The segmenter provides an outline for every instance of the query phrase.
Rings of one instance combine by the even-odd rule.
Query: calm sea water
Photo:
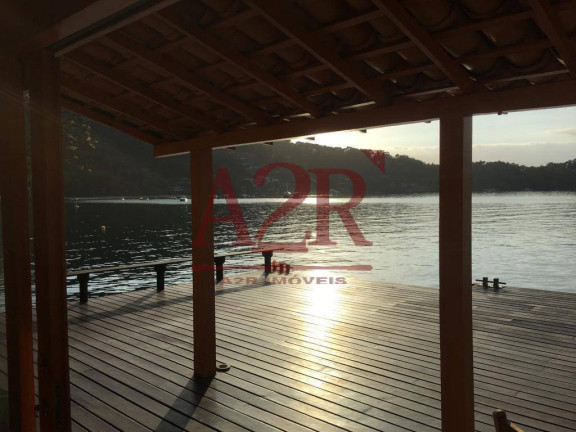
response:
[[[522,193],[473,194],[473,276],[478,279],[483,276],[496,277],[514,286],[576,292],[576,193]],[[296,265],[336,265],[347,266],[370,265],[370,271],[337,271],[343,275],[351,274],[368,279],[433,287],[438,287],[438,195],[412,195],[365,199],[353,212],[356,222],[372,246],[355,246],[339,216],[333,213],[330,223],[330,238],[338,243],[334,246],[309,246],[306,253],[277,254],[277,259]],[[190,256],[190,204],[172,200],[121,201],[117,200],[93,200],[67,204],[67,246],[68,268],[73,269],[115,265]],[[294,242],[302,240],[306,231],[316,232],[316,200],[310,199],[270,227],[264,238],[267,242]],[[93,276],[90,283],[91,292],[120,291],[155,286],[155,275],[152,269]],[[240,199],[243,216],[253,239],[262,223],[285,199]],[[215,234],[216,252],[247,249],[229,246],[237,240],[232,223],[218,224]],[[190,264],[168,267],[167,284],[191,280]],[[262,265],[261,254],[251,254],[226,261],[231,265]],[[219,216],[226,216],[227,208],[224,200],[216,200],[215,212]],[[79,289],[73,277],[69,280],[69,293],[74,294]]]

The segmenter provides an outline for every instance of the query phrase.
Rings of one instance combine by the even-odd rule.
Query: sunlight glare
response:
[[[330,277],[335,277],[333,273],[325,270],[315,270],[309,274],[314,277],[315,283],[310,285],[304,296],[307,303],[304,309],[304,313],[309,316],[310,321],[307,327],[306,332],[309,337],[322,340],[326,340],[330,335],[330,330],[333,326],[341,311],[341,295],[339,292],[340,285],[317,283],[320,278],[325,278],[328,282]]]

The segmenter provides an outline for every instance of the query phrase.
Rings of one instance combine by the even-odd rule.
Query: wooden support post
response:
[[[88,274],[80,274],[76,276],[79,283],[80,291],[79,290],[80,298],[80,303],[85,305],[88,301],[89,294],[88,293],[88,286],[90,275]]]
[[[40,408],[40,424],[43,432],[59,431],[66,432],[71,430],[68,344],[66,271],[65,252],[65,225],[63,167],[63,150],[61,120],[59,72],[59,63],[50,51],[44,50],[37,53],[30,61],[28,74],[30,86],[30,129],[32,160],[32,178],[35,266],[36,299],[38,338],[38,373]]]
[[[264,257],[264,268],[265,274],[266,276],[270,274],[272,270],[272,266],[271,262],[273,254],[273,252],[271,251],[266,251],[261,253]]]
[[[190,156],[191,160],[192,235],[193,240],[192,249],[193,279],[193,321],[194,343],[194,374],[203,377],[210,377],[216,375],[216,343],[215,320],[215,284],[213,272],[214,260],[213,221],[212,215],[206,211],[212,208],[212,149],[202,149],[192,151]]]
[[[442,413],[442,432],[474,432],[473,336],[472,332],[471,247],[471,181],[472,159],[472,117],[440,117],[440,323]]]
[[[16,59],[0,59],[0,183],[2,230],[4,259],[4,274],[6,317],[6,324],[9,406],[9,431],[21,432],[36,430],[34,408],[33,325],[32,320],[29,217],[28,209],[27,159],[26,154],[24,100],[22,80],[23,74],[22,67]]]
[[[157,292],[161,292],[164,291],[165,285],[165,274],[167,265],[165,264],[158,264],[154,266],[154,268],[156,272],[157,282]]]
[[[225,261],[226,257],[224,256],[219,256],[214,258],[214,262],[216,267],[216,283],[218,283],[222,281],[224,277],[224,268],[223,268]]]

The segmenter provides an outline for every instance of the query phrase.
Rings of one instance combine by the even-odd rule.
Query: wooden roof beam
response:
[[[484,84],[489,88],[490,88],[492,84],[496,84],[517,81],[522,80],[526,80],[530,81],[536,79],[546,77],[551,77],[560,75],[569,74],[568,70],[560,65],[560,67],[556,68],[545,68],[547,69],[535,72],[529,72],[522,74],[518,75],[510,74],[505,74],[496,78],[490,78],[479,80]]]
[[[462,56],[457,59],[459,63],[464,63],[481,59],[494,58],[520,52],[549,48],[553,44],[547,39],[531,42],[495,49],[484,53]],[[405,76],[410,76],[421,72],[434,71],[440,69],[435,64],[431,63],[425,65],[413,67],[408,67],[381,74],[370,79],[375,80],[384,80],[393,79]],[[479,79],[478,82],[488,87],[493,83],[536,78],[543,76],[559,75],[568,73],[567,69],[556,69],[552,71],[530,73],[523,75],[513,75],[497,79]],[[396,101],[401,99],[412,98],[429,94],[446,92],[453,93],[458,91],[459,87],[455,86],[449,82],[447,86],[444,82],[442,86],[427,90],[404,93],[395,97]],[[340,84],[324,86],[302,93],[306,96],[318,95],[328,92],[352,87],[351,83],[340,83]],[[244,84],[239,86],[234,86],[229,90],[233,92],[248,88],[253,84]],[[335,111],[357,107],[357,104],[349,105],[345,104],[335,109]],[[279,97],[271,97],[266,101],[275,102],[280,101]],[[281,77],[286,78],[296,76],[297,72],[293,72]],[[296,114],[287,116],[282,118],[288,119],[300,115]],[[570,39],[576,42],[576,35]]]
[[[232,48],[211,33],[202,29],[194,24],[186,21],[182,14],[175,10],[167,10],[158,15],[162,20],[185,35],[189,38],[242,70],[249,76],[265,85],[278,94],[289,100],[304,111],[309,113],[314,117],[321,117],[321,110],[313,103],[270,73],[262,69],[238,51]]]
[[[61,80],[62,87],[91,101],[96,104],[125,115],[139,122],[147,124],[154,128],[168,133],[173,136],[178,136],[182,137],[188,135],[186,132],[179,128],[171,127],[160,121],[158,117],[140,108],[135,107],[116,98],[107,95],[102,90],[80,81],[63,77]]]
[[[81,67],[113,82],[127,90],[138,94],[156,104],[158,104],[193,121],[201,127],[207,127],[217,131],[221,127],[217,119],[205,115],[201,112],[190,106],[184,105],[169,97],[164,93],[142,84],[138,80],[123,72],[112,68],[105,63],[87,54],[79,52],[74,52],[66,56],[65,59]]]
[[[371,11],[365,12],[354,17],[348,18],[341,21],[330,24],[320,28],[319,31],[326,34],[331,33],[349,28],[363,23],[368,22],[381,17],[384,16],[384,12],[378,9],[376,9]]]
[[[222,20],[211,25],[210,29],[216,30],[229,28],[243,23],[257,16],[257,13],[253,10],[247,9],[243,11],[236,14],[223,19]]]
[[[477,54],[471,54],[456,58],[455,61],[462,64],[473,61],[499,57],[521,52],[548,48],[553,45],[551,41],[545,39],[495,49]],[[445,37],[451,37],[488,27],[493,23],[503,24],[507,22],[527,19],[534,16],[533,11],[504,15],[500,17],[476,23],[468,24],[453,29],[440,31],[431,35],[436,39],[441,39]],[[416,45],[410,40],[393,45],[370,49],[344,57],[348,60],[361,60],[371,58],[379,55],[410,48]],[[372,80],[383,80],[412,75],[420,72],[440,70],[437,65],[431,63],[376,75]],[[281,79],[291,79],[323,71],[329,68],[326,64],[321,63],[289,72],[279,77]],[[234,86],[229,89],[233,92],[253,88],[257,83],[251,82]],[[331,86],[325,86],[303,93],[307,96],[321,94],[331,90]],[[221,68],[227,62],[219,62],[211,65],[201,67],[196,70],[204,72]],[[555,9],[558,10],[560,5],[566,6],[572,4],[576,5],[576,1],[570,0],[568,2],[557,5]],[[350,84],[342,88],[349,88],[354,86]],[[258,54],[251,54],[250,58],[256,57]],[[572,37],[571,41],[576,41],[576,37]]]
[[[387,13],[389,18],[408,38],[412,40],[425,55],[442,70],[444,74],[465,92],[471,92],[477,87],[475,82],[464,70],[424,28],[410,14],[397,0],[372,0],[377,6]]]
[[[506,25],[518,21],[534,18],[534,11],[530,9],[520,12],[502,14],[485,20],[475,21],[453,28],[438,31],[430,35],[436,40],[450,38],[492,27]],[[370,21],[386,14],[383,10],[378,9],[373,11],[364,13],[355,17],[324,26],[317,30],[317,34],[329,34],[359,24]],[[356,52],[349,56],[345,56],[346,59],[361,60],[414,47],[414,43],[409,39],[402,42],[377,48],[369,48],[363,51]],[[246,55],[250,58],[255,58],[297,45],[297,42],[291,39],[281,41],[256,50]],[[257,12],[253,10],[248,10],[240,14],[226,19],[209,27],[210,30],[229,27],[234,24],[227,21],[235,21],[234,18],[247,16],[251,18],[256,16]],[[226,67],[227,61],[221,61],[198,68],[194,71],[205,73]],[[158,52],[167,52],[180,46],[186,42],[186,37],[182,39],[170,42],[158,48]],[[576,6],[576,0],[566,0],[551,6],[557,12]],[[325,70],[329,67],[323,63],[315,67],[319,70]],[[295,71],[289,75],[299,73]]]
[[[443,82],[436,83],[431,87],[421,90],[404,92],[395,96],[394,99],[396,103],[407,100],[409,100],[424,96],[441,93],[455,93],[460,89],[448,80],[441,81]],[[479,82],[483,84],[488,88],[491,88],[492,84],[515,81],[526,80],[531,80],[537,78],[555,76],[569,74],[566,68],[554,69],[543,72],[528,73],[523,75],[512,75],[504,77],[487,79],[480,79]],[[388,79],[415,73],[417,69],[424,70],[428,68],[438,69],[433,63],[425,66],[400,70],[378,76],[375,79]],[[361,103],[344,103],[333,108],[333,112],[345,112],[343,111],[373,105],[373,102],[365,102]],[[301,114],[293,114],[280,118],[284,121],[301,117]],[[328,91],[337,87],[326,86],[318,90]],[[303,93],[307,95],[316,94],[312,91]],[[270,98],[273,103],[278,98]],[[342,85],[338,88],[349,88]]]
[[[522,52],[537,50],[542,50],[551,47],[552,43],[547,39],[530,42],[495,49],[481,53],[462,56],[455,59],[458,63],[464,64],[468,62],[487,59],[492,59]],[[429,64],[407,67],[379,74],[369,79],[379,81],[394,79],[401,77],[414,75],[419,73],[439,70],[439,67],[433,63]],[[332,85],[322,86],[302,93],[306,96],[318,95],[337,90],[353,87],[351,83],[346,82]],[[318,65],[296,71],[294,71],[282,76],[281,78],[293,78],[310,73],[317,72],[324,69],[325,65]],[[252,87],[253,83],[231,87],[230,92],[238,91]],[[277,97],[269,100],[278,101]],[[576,41],[576,37],[570,39]],[[483,82],[480,78],[479,82]]]
[[[535,14],[535,19],[537,23],[551,41],[558,51],[565,65],[569,71],[572,79],[576,79],[576,49],[563,29],[562,23],[556,14],[549,0],[528,0],[529,5],[531,6]]]
[[[257,12],[250,9],[248,9],[235,15],[230,16],[207,27],[208,30],[220,30],[230,28],[242,23],[248,20],[257,16]],[[169,42],[157,48],[157,52],[162,52],[164,53],[180,47],[187,42],[187,37],[183,37],[183,38]],[[220,62],[221,67],[225,65],[225,62]]]
[[[373,11],[363,13],[354,17],[324,26],[316,31],[323,34],[329,34],[337,31],[346,29],[355,25],[364,23],[385,15],[383,11],[377,9]],[[268,54],[297,45],[297,42],[291,39],[285,39],[285,40],[275,43],[252,52],[248,53],[247,57],[252,58]],[[250,19],[258,15],[257,11],[250,9],[244,12],[208,27],[209,30],[215,30],[228,27],[233,24],[228,21],[232,21],[234,17],[238,17],[248,15]],[[220,69],[226,66],[226,62],[222,61],[199,68],[198,70],[203,72]],[[160,49],[165,50],[169,50],[181,45],[185,40],[178,40],[162,46]]]
[[[197,76],[184,66],[152,50],[123,34],[117,32],[110,35],[106,38],[115,48],[132,54],[160,69],[169,75],[174,77],[185,86],[190,87],[208,96],[212,99],[221,104],[226,106],[247,118],[261,125],[269,124],[269,117],[265,112],[248,104],[221,90],[209,82]]]
[[[426,101],[400,104],[307,120],[282,123],[270,126],[223,133],[214,136],[198,138],[156,146],[154,150],[155,158],[187,153],[194,149],[210,147],[215,148],[272,141],[345,130],[362,129],[425,121],[438,118],[440,114],[456,113],[462,116],[494,113],[502,111],[514,111],[576,105],[576,81],[569,80],[560,82],[517,88],[510,90],[482,92]]]
[[[315,32],[310,31],[305,27],[300,18],[295,12],[294,7],[284,0],[245,0],[248,4],[263,15],[283,32],[296,41],[320,61],[328,65],[331,69],[345,80],[351,82],[355,87],[377,103],[383,105],[389,104],[390,99],[379,83],[371,82],[363,73],[357,64],[344,60],[330,43]]]
[[[514,22],[534,18],[534,13],[531,9],[521,12],[504,14],[486,20],[476,21],[453,28],[439,31],[430,35],[436,40],[454,37],[495,26],[505,25]],[[415,43],[408,39],[401,42],[376,48],[371,47],[344,57],[350,60],[362,60],[385,54],[391,53],[414,47]],[[373,19],[387,14],[379,9],[364,14],[328,25],[317,30],[318,34],[329,34],[336,31],[341,30],[362,22],[368,22]],[[298,43],[290,38],[250,52],[247,56],[252,59],[294,46]],[[293,71],[281,78],[301,76],[307,73],[322,71],[329,68],[324,62],[309,68],[304,68],[300,71]],[[194,71],[205,73],[224,68],[227,64],[224,60],[212,64],[200,67]],[[185,43],[185,38],[169,43],[159,48],[160,51],[168,51]],[[576,0],[568,0],[553,6],[556,11],[565,9],[576,4]],[[254,83],[246,84],[247,88]],[[211,25],[210,29],[215,28]]]
[[[524,20],[532,18],[535,13],[531,10],[521,12],[501,15],[494,18],[473,22],[453,28],[432,33],[432,37],[436,39],[448,38],[494,26],[503,25],[511,22]],[[361,17],[366,18],[361,22],[367,22],[380,16],[386,15],[385,11],[379,9],[373,12],[368,12],[358,17],[348,19],[319,28],[317,32],[328,34],[359,23]],[[348,58],[358,59],[365,58],[380,54],[384,54],[410,48],[416,45],[410,40],[401,42],[376,49],[369,49],[364,53],[354,54]],[[250,53],[250,57],[255,57],[272,53],[292,46],[296,44],[295,40],[287,39],[262,48]],[[576,4],[576,0],[567,0],[567,4]],[[559,9],[562,4],[566,8],[565,2],[554,6]]]
[[[178,1],[179,0],[96,0],[85,8],[58,22],[38,33],[31,38],[15,45],[14,49],[19,55],[24,56],[44,48],[53,47],[56,57],[88,43],[108,33],[160,10]]]

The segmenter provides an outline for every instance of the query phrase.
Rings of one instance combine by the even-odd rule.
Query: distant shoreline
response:
[[[81,197],[65,197],[65,202],[96,201],[147,201],[156,200],[179,201],[180,197],[190,199],[190,195],[171,196],[155,195],[146,195],[142,196],[97,196],[91,197],[87,196]],[[532,190],[526,190],[516,191],[487,190],[483,191],[473,191],[472,195],[499,195],[503,194],[558,193],[576,193],[576,191],[556,190],[548,190],[544,191]],[[379,198],[409,196],[419,196],[438,195],[438,192],[405,192],[403,193],[398,193],[366,195],[364,198]],[[239,201],[245,200],[264,199],[273,199],[284,200],[289,198],[278,196],[253,196],[251,197],[237,197]],[[330,197],[336,199],[344,199],[352,197],[343,195],[341,196],[336,196]],[[316,198],[316,195],[311,194],[307,198]],[[216,200],[225,200],[225,197],[217,197]]]

